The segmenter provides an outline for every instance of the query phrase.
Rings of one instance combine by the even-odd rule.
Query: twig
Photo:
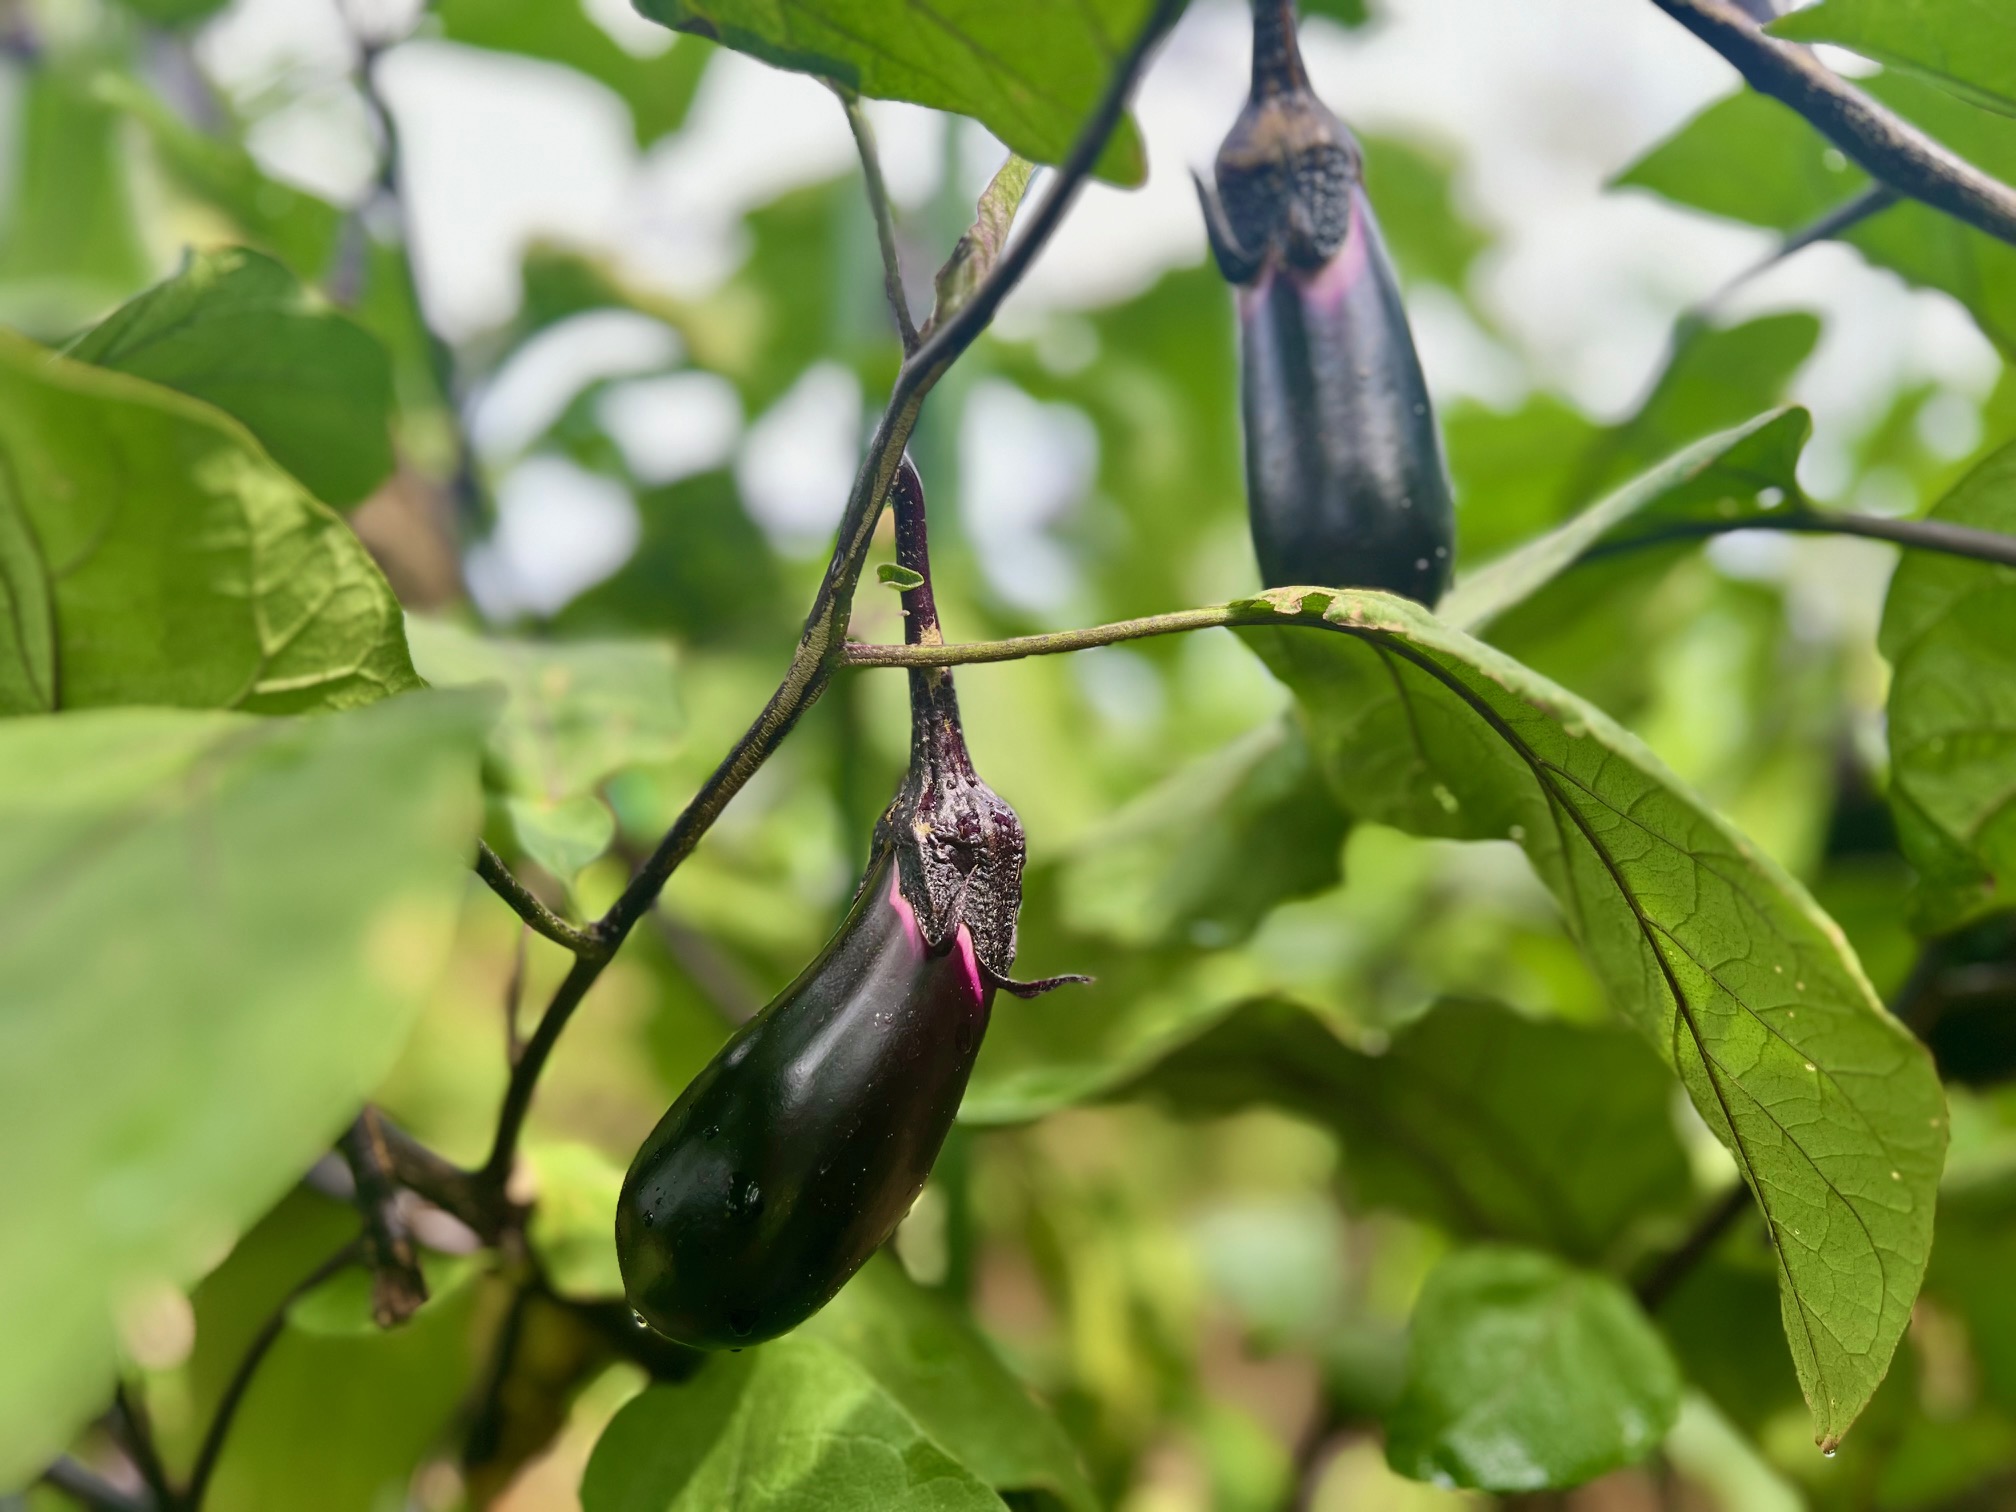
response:
[[[1271,607],[1243,610],[1226,605],[1138,618],[1091,627],[982,642],[903,645],[847,643],[841,659],[847,666],[914,667],[949,666],[1018,660],[1033,656],[1058,654],[1139,639],[1247,623],[1279,623],[1288,617]]]
[[[602,947],[601,954],[579,956],[545,1011],[507,1085],[493,1148],[478,1178],[500,1190],[510,1172],[517,1140],[538,1078],[561,1032],[607,962],[720,813],[823,692],[843,658],[845,625],[875,526],[925,399],[936,382],[978,337],[1059,224],[1117,125],[1147,58],[1182,10],[1184,0],[1157,0],[1151,15],[1113,73],[1104,94],[1024,230],[962,307],[906,358],[850,491],[831,557],[785,677],[757,717],[704,783],[590,934]]]
[[[152,1428],[143,1407],[135,1400],[124,1381],[115,1384],[110,1423],[114,1436],[128,1456],[154,1501],[165,1511],[178,1505],[176,1494],[153,1439]]]
[[[835,81],[827,81],[843,106],[860,158],[868,201],[873,215],[883,266],[886,299],[897,325],[906,355],[915,351],[920,341],[904,289],[892,208],[871,125],[857,95]]]
[[[523,1038],[520,1028],[520,1015],[527,964],[527,930],[520,930],[515,944],[512,968],[505,987],[504,998],[505,1042],[507,1066],[515,1066],[523,1054]]]
[[[359,1257],[362,1244],[353,1238],[296,1284],[260,1327],[227,1384],[194,1462],[186,1492],[178,1504],[188,1512],[200,1512],[207,1487],[222,1453],[233,1420],[262,1362],[282,1333],[292,1305]]]
[[[604,953],[606,949],[594,930],[577,928],[555,914],[513,874],[486,842],[479,842],[475,869],[481,879],[508,904],[533,931],[579,956],[593,956]]]
[[[1766,35],[1742,9],[1726,0],[1652,0],[1660,8],[1716,50],[1740,72],[1752,88],[1791,107],[1868,174],[1904,195],[1921,201],[2010,244],[2016,245],[2016,190],[1971,165],[1824,66],[1810,51]]]
[[[136,1498],[120,1490],[72,1458],[65,1456],[48,1467],[41,1477],[44,1483],[70,1496],[92,1512],[154,1512],[156,1504],[152,1501]]]
[[[1661,1258],[1635,1289],[1640,1304],[1648,1313],[1656,1311],[1700,1261],[1709,1253],[1731,1226],[1754,1206],[1749,1187],[1740,1181],[1703,1214],[1694,1227],[1678,1246]]]
[[[363,1219],[362,1256],[373,1274],[373,1318],[380,1328],[391,1328],[409,1319],[427,1301],[428,1293],[412,1234],[397,1207],[399,1195],[381,1112],[368,1104],[338,1142],[356,1183],[355,1202]]]
[[[487,1244],[496,1244],[513,1225],[514,1212],[501,1183],[493,1187],[476,1172],[467,1171],[425,1146],[378,1110],[378,1118],[390,1170],[398,1182],[466,1225]]]
[[[1842,534],[1886,541],[1896,545],[2005,566],[2016,566],[2016,536],[1933,519],[1891,518],[1804,506],[1792,510],[1721,520],[1684,521],[1593,547],[1578,560],[1597,560],[1645,547],[1750,530],[1769,530],[1813,534]]]

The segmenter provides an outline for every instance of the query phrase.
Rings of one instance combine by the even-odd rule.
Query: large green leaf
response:
[[[342,522],[271,461],[238,425],[209,406],[141,380],[71,361],[0,332],[0,605],[0,715],[132,703],[239,708],[263,714],[355,706],[415,685],[395,598],[363,546]]]
[[[1772,28],[1779,35],[1803,41],[1838,43],[1890,66],[1920,73],[1977,104],[2010,115],[2016,115],[2016,29],[2002,0],[1828,0],[1781,18]]]
[[[10,1153],[7,1224],[0,1228],[0,1305],[10,1332],[0,1359],[0,1486],[33,1473],[106,1398],[122,1317],[194,1279],[316,1159],[388,1069],[448,945],[479,824],[476,764],[487,708],[467,695],[421,693],[338,717],[267,721],[216,711],[104,710],[0,723],[0,1069],[0,1142]]]
[[[1060,1424],[1034,1399],[965,1316],[948,1301],[911,1281],[893,1257],[872,1259],[831,1304],[801,1329],[800,1336],[829,1342],[870,1373],[940,1446],[978,1477],[1001,1493],[1041,1494],[1044,1504],[1088,1512],[1099,1503]]]
[[[650,1390],[623,1408],[598,1443],[580,1486],[583,1512],[769,1512],[769,1508],[827,1512],[1003,1512],[1004,1504],[978,1477],[947,1454],[864,1366],[834,1344],[794,1335],[757,1349],[714,1359],[690,1383]]]
[[[1920,873],[1916,922],[1930,932],[1945,932],[1991,909],[2016,904],[2016,639],[2016,569],[1918,551],[1901,560],[1886,600],[1879,645],[1894,668],[1888,708],[1892,800],[1905,853]],[[1933,518],[2016,534],[2016,445],[1990,456],[1933,510]]]
[[[1685,1213],[1693,1197],[1688,1168],[1668,1114],[1669,1077],[1638,1039],[1624,1032],[1537,1021],[1482,1003],[1445,1002],[1376,1056],[1353,1049],[1304,1009],[1274,1001],[1243,1005],[1115,1094],[1152,1096],[1186,1113],[1221,1113],[1258,1105],[1279,1106],[1336,1131],[1345,1146],[1346,1181],[1362,1205],[1399,1209],[1464,1236],[1544,1245],[1589,1262],[1609,1257],[1628,1230],[1648,1217]]]
[[[1643,188],[1693,208],[1786,232],[1801,228],[1868,189],[1870,181],[1795,113],[1762,96],[1744,91],[1711,106],[1619,176],[1618,184]],[[1947,292],[1967,307],[1985,334],[2006,352],[2016,351],[2016,249],[1922,204],[1906,201],[1860,223],[1841,236],[1872,262],[1918,284]],[[1977,108],[1920,79],[1894,73],[1863,81],[1863,87],[1975,165],[2006,181],[2016,176],[2016,120]]]
[[[679,754],[685,721],[677,692],[674,649],[661,641],[547,642],[483,637],[444,621],[415,620],[407,628],[418,671],[436,686],[502,683],[507,695],[504,716],[490,738],[488,770],[525,852],[563,881],[605,852],[614,835],[614,819],[600,795],[602,783],[626,768],[664,763]]]
[[[1680,1408],[1681,1380],[1663,1341],[1626,1291],[1608,1277],[1575,1271],[1546,1254],[1482,1247],[1457,1253],[1431,1273],[1412,1318],[1408,1385],[1387,1421],[1387,1455],[1394,1468],[1418,1480],[1504,1492],[1524,1492],[1576,1485],[1648,1455],[1676,1420]]]
[[[1686,448],[1552,531],[1463,576],[1439,608],[1442,619],[1475,634],[1534,598],[1593,551],[1618,551],[1636,544],[1641,552],[1667,534],[1684,543],[1686,527],[1764,515],[1799,496],[1796,465],[1811,430],[1810,415],[1797,408],[1766,415]],[[1579,571],[1598,577],[1615,576],[1615,568],[1587,562]],[[1544,612],[1550,622],[1571,618],[1550,604]]]
[[[1593,707],[1403,600],[1365,591],[1324,595],[1281,592],[1252,601],[1251,613],[1304,611],[1304,625],[1251,627],[1242,632],[1297,695],[1341,800],[1360,815],[1421,833],[1517,841],[1556,898],[1618,1010],[1647,1034],[1678,1073],[1698,1111],[1733,1155],[1772,1224],[1787,1334],[1822,1444],[1838,1441],[1881,1380],[1924,1273],[1946,1132],[1944,1100],[1928,1054],[1878,1003],[1840,933],[1791,878],[1690,795],[1642,744]]]
[[[641,13],[670,27],[708,37],[774,65],[833,79],[864,95],[907,101],[976,117],[1017,154],[1043,164],[1063,158],[1152,7],[1146,0],[1023,0],[1012,6],[993,0],[947,0],[928,10],[860,0],[637,0]],[[1132,185],[1145,179],[1146,166],[1140,139],[1130,123],[1123,122],[1100,162],[1101,175]]]
[[[394,462],[389,426],[393,399],[390,364],[384,350],[366,330],[316,300],[282,265],[256,252],[238,248],[190,255],[176,275],[135,298],[64,348],[66,356],[135,375],[205,400],[239,419],[277,461],[325,502],[341,507],[361,501],[390,473]]]
[[[592,18],[580,0],[445,0],[433,10],[448,38],[459,42],[562,64],[598,80],[622,98],[631,111],[639,146],[647,146],[681,125],[712,50],[697,40],[681,39],[668,52],[642,57],[627,51]]]

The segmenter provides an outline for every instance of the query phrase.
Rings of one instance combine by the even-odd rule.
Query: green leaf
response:
[[[794,1335],[753,1350],[712,1359],[692,1382],[649,1390],[626,1405],[599,1440],[580,1485],[583,1512],[712,1512],[729,1506],[744,1512],[818,1508],[822,1512],[1002,1512],[1004,1504],[982,1481],[943,1451],[865,1367],[833,1344]]]
[[[1278,1106],[1335,1131],[1346,1148],[1346,1180],[1360,1206],[1392,1209],[1427,1219],[1460,1236],[1544,1245],[1593,1263],[1649,1216],[1684,1214],[1693,1201],[1688,1166],[1669,1117],[1667,1073],[1635,1037],[1624,1032],[1531,1020],[1490,1004],[1446,1002],[1397,1037],[1383,1056],[1354,1050],[1308,1011],[1272,1000],[1242,1005],[1114,1095],[1153,1097],[1186,1114],[1220,1114],[1260,1105]]]
[[[1928,552],[1906,552],[1892,577],[1878,644],[1893,668],[1888,707],[1892,805],[1897,815],[1900,842],[1919,875],[1913,920],[1926,932],[1944,933],[1990,910],[2016,905],[2016,792],[2010,778],[2016,767],[2016,570]],[[1934,508],[1931,518],[2016,534],[2016,445],[1992,454]]]
[[[290,1307],[280,1334],[251,1382],[202,1505],[210,1512],[251,1512],[282,1507],[291,1512],[351,1512],[378,1506],[399,1506],[418,1463],[449,1431],[484,1362],[496,1311],[469,1281],[478,1266],[472,1257],[457,1257],[433,1300],[406,1324],[387,1332],[368,1323],[369,1274],[360,1266],[348,1267]],[[192,1294],[196,1342],[188,1362],[172,1378],[146,1378],[163,1452],[174,1472],[183,1470],[251,1342],[294,1288],[358,1229],[354,1208],[297,1188],[251,1230]],[[345,1292],[353,1315],[340,1330],[321,1326],[336,1297]],[[441,1257],[429,1255],[429,1278],[442,1274]]]
[[[632,113],[638,145],[646,147],[681,125],[713,50],[697,40],[679,39],[667,52],[641,57],[626,50],[595,21],[580,0],[443,0],[434,11],[448,39],[470,45],[559,63],[599,81],[622,98]]]
[[[21,1155],[10,1178],[8,1234],[27,1241],[0,1246],[0,1309],[11,1321],[0,1357],[0,1485],[32,1475],[104,1401],[121,1320],[165,1290],[190,1283],[322,1153],[390,1066],[452,935],[479,823],[475,767],[487,708],[468,696],[421,693],[336,718],[267,721],[212,711],[108,710],[0,723],[0,935],[0,1145]]]
[[[1683,534],[1687,526],[1762,515],[1802,497],[1796,479],[1797,462],[1812,428],[1809,414],[1795,408],[1766,415],[1687,447],[1556,529],[1463,576],[1439,608],[1441,619],[1474,634],[1544,591],[1573,566],[1595,578],[1615,575],[1596,562],[1582,562],[1592,551],[1616,550],[1671,534],[1684,546],[1696,538]],[[1551,605],[1545,617],[1555,622],[1571,619]]]
[[[878,583],[904,592],[923,585],[925,580],[922,574],[896,563],[883,563],[878,565],[876,574]]]
[[[238,248],[190,255],[176,275],[135,298],[65,347],[65,356],[150,380],[206,401],[239,419],[277,461],[325,502],[340,507],[357,503],[373,491],[394,467],[389,425],[393,401],[390,361],[371,333],[317,301],[282,265],[260,254]]]
[[[1410,1376],[1402,1399],[1387,1419],[1387,1461],[1404,1475],[1439,1484],[1513,1493],[1573,1486],[1648,1455],[1679,1416],[1681,1380],[1664,1344],[1627,1292],[1608,1277],[1576,1271],[1547,1255],[1511,1249],[1479,1248],[1454,1254],[1433,1272],[1414,1311],[1410,1342]]]
[[[240,140],[200,130],[177,114],[156,95],[126,75],[106,71],[93,80],[94,96],[135,122],[144,131],[165,176],[182,193],[226,215],[237,227],[243,240],[273,254],[304,278],[318,277],[330,263],[343,222],[343,213],[328,201],[266,175]]]
[[[1077,844],[1059,868],[1063,911],[1077,929],[1095,931],[1135,947],[1178,941],[1216,949],[1245,939],[1279,902],[1324,891],[1340,878],[1340,851],[1349,822],[1331,797],[1296,723],[1280,719],[1185,767],[1137,799]]]
[[[614,821],[598,792],[605,781],[624,770],[667,762],[680,753],[684,728],[673,648],[662,642],[643,639],[546,643],[479,636],[445,621],[416,619],[408,623],[415,664],[431,684],[457,686],[500,683],[506,692],[504,716],[491,734],[486,771],[491,788],[501,795],[522,849],[563,881],[605,852],[614,837]]]
[[[1984,108],[2016,117],[2016,31],[2001,0],[1829,0],[1780,18],[1770,29],[1778,35],[1801,41],[1837,43],[1889,66],[1921,74]]]
[[[1366,591],[1327,596],[1280,593],[1249,601],[1255,610],[1321,609],[1320,627],[1251,627],[1240,632],[1295,692],[1338,796],[1358,814],[1419,833],[1518,842],[1556,899],[1613,1002],[1673,1064],[1701,1116],[1732,1153],[1769,1219],[1779,1260],[1785,1327],[1820,1442],[1836,1443],[1881,1380],[1924,1272],[1946,1133],[1945,1102],[1927,1053],[1878,1003],[1840,933],[1793,880],[1688,793],[1643,745],[1590,705],[1405,601]]]
[[[31,69],[8,151],[14,158],[0,244],[0,321],[46,335],[69,330],[144,283],[149,273],[119,133],[120,117],[94,95],[97,62],[87,57],[58,58]]]
[[[999,1493],[1040,1493],[1046,1505],[1088,1512],[1099,1505],[1068,1436],[955,1305],[912,1282],[894,1259],[884,1254],[870,1261],[830,1305],[804,1325],[797,1336],[828,1342],[866,1370],[941,1447]]]
[[[363,546],[340,520],[269,459],[238,425],[209,406],[137,379],[63,359],[0,332],[0,604],[0,715],[139,703],[279,713],[360,705],[418,685],[407,656],[399,605]]]
[[[1618,184],[1646,188],[1684,206],[1788,232],[1805,226],[1868,188],[1871,182],[1798,115],[1767,98],[1746,91],[1711,106],[1620,176]],[[1984,333],[2006,353],[2016,352],[2016,249],[1922,204],[1906,202],[1865,220],[1841,236],[1872,263],[1895,271],[1910,282],[1946,292],[1966,306]],[[1862,87],[1976,166],[2006,182],[2016,176],[2016,122],[1968,104],[1939,88],[1902,73],[1860,81]]]
[[[954,246],[953,252],[935,276],[935,306],[922,331],[926,334],[954,317],[991,273],[1007,246],[1015,217],[1032,177],[1035,165],[1012,153],[992,178],[978,199],[975,220]]]
[[[712,38],[775,66],[830,78],[861,95],[905,101],[974,116],[1016,153],[1041,164],[1061,162],[1109,82],[1111,73],[1152,11],[1149,0],[1029,0],[1007,7],[990,0],[953,0],[926,14],[872,0],[796,0],[786,7],[769,0],[636,0],[639,12],[670,27]],[[1147,174],[1142,144],[1130,122],[1123,122],[1100,160],[1100,175],[1123,184],[1139,184]]]

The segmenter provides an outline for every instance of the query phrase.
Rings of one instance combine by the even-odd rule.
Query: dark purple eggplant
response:
[[[999,986],[1023,995],[1057,984],[1011,981],[1025,845],[1014,811],[976,776],[964,742],[950,671],[912,671],[912,751],[908,772],[877,828],[868,869],[845,921],[818,957],[783,993],[740,1030],[679,1097],[641,1147],[623,1185],[616,1221],[618,1253],[630,1306],[651,1329],[701,1349],[742,1347],[786,1332],[823,1306],[893,1232],[923,1186],[956,1114]],[[921,485],[906,458],[896,484],[899,561],[927,574]],[[938,639],[928,576],[903,596],[909,641]]]
[[[1356,139],[1312,92],[1298,49],[1293,0],[1253,0],[1254,48],[1250,98],[1216,158],[1216,189],[1198,180],[1210,242],[1222,274],[1237,287],[1249,511],[1256,553],[1265,584],[1380,587],[1433,605],[1446,586],[1452,566],[1454,511],[1436,424],[1392,266],[1362,181],[1362,156]]]

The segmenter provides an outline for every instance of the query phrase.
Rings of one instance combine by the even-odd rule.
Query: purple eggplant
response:
[[[868,869],[847,918],[814,962],[735,1036],[683,1092],[640,1148],[623,1185],[616,1221],[618,1253],[630,1306],[652,1330],[701,1349],[742,1347],[786,1332],[823,1306],[893,1232],[922,1188],[955,1116],[1000,986],[1024,996],[1057,984],[1011,981],[1025,845],[1014,811],[977,777],[965,746],[950,671],[912,670],[912,754],[906,777],[877,827]],[[896,480],[899,561],[925,572],[922,487],[906,458]],[[938,637],[928,577],[902,596],[912,643]]]
[[[1222,145],[1215,166],[1216,188],[1198,180],[1210,243],[1222,274],[1235,286],[1241,333],[1242,393],[1250,524],[1263,579],[1268,586],[1312,585],[1380,587],[1433,605],[1446,586],[1452,566],[1453,506],[1437,428],[1393,269],[1363,184],[1361,148],[1348,130],[1312,92],[1296,42],[1294,0],[1253,0],[1254,48],[1250,99]]]

